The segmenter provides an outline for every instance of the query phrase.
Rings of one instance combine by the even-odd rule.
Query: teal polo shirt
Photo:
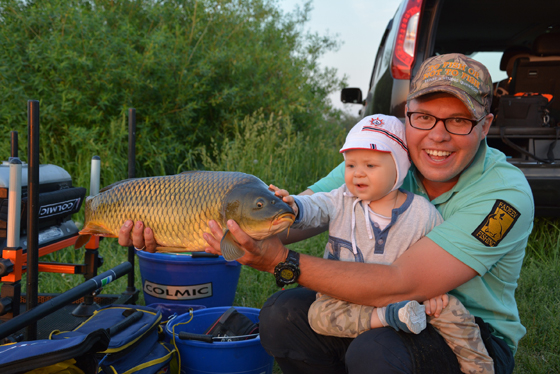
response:
[[[495,149],[488,147],[484,139],[472,163],[461,175],[456,185],[450,190],[431,201],[442,215],[445,221],[426,235],[450,254],[476,271],[479,275],[450,292],[459,299],[472,314],[481,318],[491,325],[491,331],[494,335],[504,339],[515,354],[519,340],[524,336],[526,331],[520,321],[515,297],[515,293],[528,239],[533,227],[534,205],[531,189],[523,173],[517,168],[507,162],[504,154]],[[329,191],[340,186],[344,181],[344,162],[325,177],[309,188],[315,192]],[[402,188],[430,199],[416,176],[416,171],[413,166],[404,181]]]

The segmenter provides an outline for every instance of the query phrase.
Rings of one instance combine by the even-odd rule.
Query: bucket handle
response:
[[[207,342],[209,343],[213,343],[213,337],[210,335],[185,332],[179,332],[178,337],[182,340],[197,340]]]
[[[204,252],[192,252],[191,257],[192,258],[218,258],[219,256],[220,255]]]
[[[210,335],[185,332],[179,332],[178,337],[182,340],[197,340],[212,343],[215,341],[219,341],[223,342],[225,340],[226,342],[232,339],[237,339],[244,338],[246,339],[258,337],[258,333],[254,334],[235,336],[227,337],[229,336],[218,337],[214,337]]]

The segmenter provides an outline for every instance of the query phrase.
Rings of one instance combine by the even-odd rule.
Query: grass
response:
[[[290,119],[281,115],[267,118],[258,113],[234,125],[234,136],[227,142],[215,144],[213,149],[203,150],[201,154],[205,170],[237,170],[257,175],[267,183],[274,183],[296,194],[328,172],[342,160],[338,152],[346,132],[345,128],[325,122],[324,126],[305,134],[293,132]],[[557,315],[560,305],[560,222],[553,219],[536,219],[534,229],[529,241],[516,296],[523,325],[527,328],[527,335],[521,340],[516,357],[515,374],[536,373],[560,373],[560,319]],[[234,305],[260,308],[266,299],[278,289],[271,274],[259,272],[249,267],[242,267]],[[40,273],[40,292],[62,292],[82,282],[84,278],[80,276]],[[106,239],[101,241],[99,252],[105,258],[105,264],[99,272],[104,271],[126,260],[127,251],[116,243],[116,239]],[[322,256],[327,237],[326,233],[289,246],[293,249],[316,256]],[[41,259],[63,262],[83,262],[83,251],[66,248]],[[127,281],[125,276],[109,285],[103,290],[103,294],[119,294],[126,289]],[[140,272],[136,261],[136,287],[141,288]],[[53,159],[51,163],[64,167],[64,159]],[[83,213],[74,218],[79,224]],[[276,365],[273,373],[280,373]],[[138,304],[144,304],[141,295]],[[82,175],[79,180],[89,180]]]
[[[515,373],[560,373],[560,320],[557,313],[560,308],[560,240],[559,220],[536,219],[534,228],[529,241],[516,296],[522,322],[527,329],[527,335],[521,340],[516,357],[516,366]]]

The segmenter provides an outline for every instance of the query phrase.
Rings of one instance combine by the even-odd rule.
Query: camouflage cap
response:
[[[490,112],[493,88],[490,74],[484,65],[462,54],[454,53],[431,57],[424,61],[411,83],[409,94],[406,100],[411,100],[430,93],[439,92],[446,92],[455,96],[463,102],[476,119],[480,118]]]

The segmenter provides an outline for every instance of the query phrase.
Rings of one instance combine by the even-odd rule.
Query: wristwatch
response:
[[[289,250],[288,255],[285,261],[280,263],[276,265],[274,272],[277,284],[280,288],[286,285],[292,284],[296,282],[300,274],[299,264],[299,260],[300,254],[297,252]]]

